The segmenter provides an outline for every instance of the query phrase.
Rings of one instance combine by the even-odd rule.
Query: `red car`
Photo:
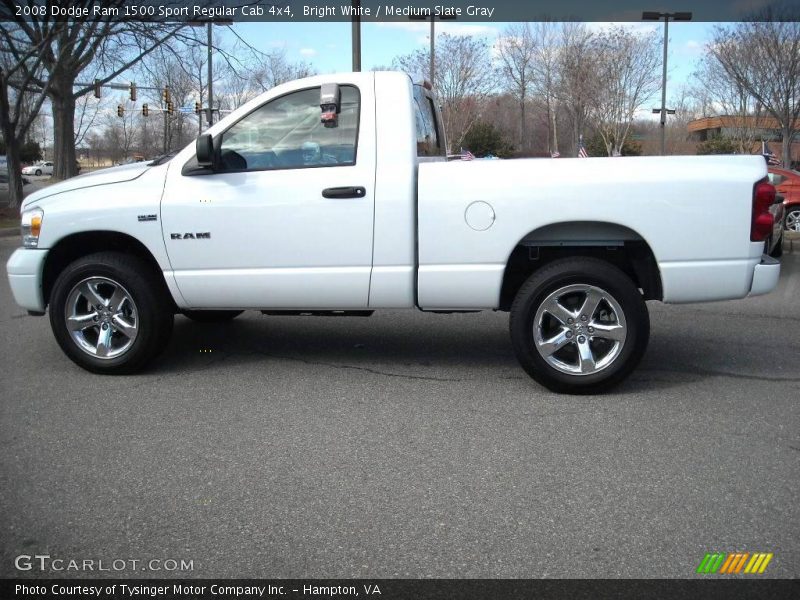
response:
[[[782,168],[774,167],[769,167],[768,179],[776,187],[777,193],[781,194],[784,198],[785,218],[785,229],[791,231],[800,232],[800,172]]]

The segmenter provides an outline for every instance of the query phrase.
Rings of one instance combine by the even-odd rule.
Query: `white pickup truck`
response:
[[[48,311],[56,340],[73,362],[96,373],[130,373],[140,369],[166,345],[176,312],[197,320],[226,320],[249,308],[270,314],[309,314],[367,315],[376,309],[415,309],[440,312],[509,310],[511,341],[522,366],[536,381],[558,392],[595,393],[622,381],[642,358],[650,335],[646,299],[677,303],[732,299],[769,292],[777,283],[781,264],[763,253],[773,225],[769,210],[775,196],[762,156],[553,159],[448,161],[440,116],[430,91],[397,72],[373,72],[318,76],[280,85],[241,107],[171,158],[109,169],[57,183],[27,197],[22,208],[23,247],[14,252],[6,267],[16,302],[36,315]]]

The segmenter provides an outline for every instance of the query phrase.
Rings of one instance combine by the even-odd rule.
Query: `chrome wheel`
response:
[[[624,314],[620,305],[613,296],[599,287],[583,284],[575,284],[559,288],[546,297],[536,312],[533,324],[533,333],[536,350],[549,365],[561,372],[572,375],[591,375],[609,367],[620,354],[627,336],[627,328]]]
[[[786,215],[785,220],[785,229],[791,231],[800,232],[800,209],[793,209]]]
[[[65,306],[65,317],[66,327],[73,342],[84,352],[94,357],[102,359],[113,359],[127,352],[132,346],[138,335],[139,318],[137,308],[129,292],[120,283],[105,277],[90,277],[79,282],[69,292]]]

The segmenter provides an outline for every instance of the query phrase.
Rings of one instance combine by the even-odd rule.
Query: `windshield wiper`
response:
[[[167,162],[173,158],[177,153],[176,151],[170,153],[159,156],[152,160],[152,162],[148,163],[147,166],[158,166]]]

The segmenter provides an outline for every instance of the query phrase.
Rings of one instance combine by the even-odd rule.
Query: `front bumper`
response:
[[[45,306],[42,287],[43,269],[48,250],[44,249],[35,249],[19,248],[12,255],[7,264],[7,271],[11,289],[15,302],[21,307],[34,312],[44,312]]]
[[[777,285],[780,273],[780,262],[776,259],[766,255],[762,255],[761,263],[756,265],[754,269],[753,279],[750,292],[747,296],[754,296],[768,293],[774,289]]]

